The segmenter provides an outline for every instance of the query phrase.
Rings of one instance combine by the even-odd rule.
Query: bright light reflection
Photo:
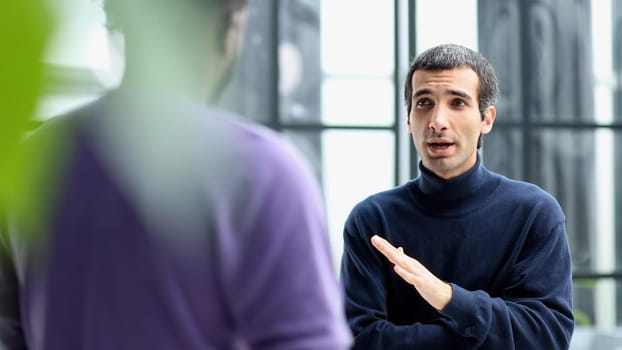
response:
[[[394,104],[393,100],[394,92],[392,81],[387,79],[325,79],[322,85],[322,121],[327,124],[368,125],[391,125],[394,119]]]
[[[421,0],[416,2],[416,19],[417,27],[416,34],[417,52],[419,53],[427,49],[440,44],[451,43],[462,45],[474,50],[478,50],[477,9],[477,0]]]
[[[354,205],[371,194],[391,188],[394,184],[394,145],[395,135],[390,131],[325,131],[322,135],[322,178],[326,203],[328,226],[335,267],[339,267],[343,246],[343,228],[347,217]]]
[[[393,1],[379,0],[330,0],[321,2],[321,56],[323,69],[326,74],[341,75],[353,75],[383,77],[389,76],[393,73],[394,41],[393,29],[394,17]]]

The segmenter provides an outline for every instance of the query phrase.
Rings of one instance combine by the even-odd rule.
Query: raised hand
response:
[[[450,301],[452,296],[452,287],[446,282],[439,279],[417,260],[405,254],[401,247],[395,247],[384,238],[374,235],[371,239],[372,245],[386,257],[390,262],[394,264],[394,271],[404,280],[415,287],[424,300],[425,300],[433,307],[438,310],[444,309]]]

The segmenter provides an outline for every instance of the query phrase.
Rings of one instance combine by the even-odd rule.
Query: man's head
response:
[[[122,33],[125,39],[125,53],[126,67],[124,83],[131,79],[133,85],[140,84],[153,87],[169,86],[204,98],[218,93],[227,81],[240,49],[245,29],[247,0],[103,0],[109,28]]]
[[[496,114],[494,104],[498,90],[497,82],[493,68],[481,55],[469,49],[455,45],[441,45],[425,51],[413,61],[407,77],[405,92],[406,102],[409,114],[408,121],[408,129],[412,136],[414,144],[424,166],[439,176],[448,179],[464,173],[474,165],[477,159],[477,150],[481,144],[481,137],[492,129]]]
[[[494,105],[499,91],[496,74],[492,65],[479,53],[465,47],[453,44],[444,44],[428,49],[416,57],[411,64],[405,82],[405,102],[409,116],[412,106],[412,78],[416,70],[442,70],[456,68],[469,68],[475,72],[479,78],[478,98],[479,108],[483,120],[486,108]]]

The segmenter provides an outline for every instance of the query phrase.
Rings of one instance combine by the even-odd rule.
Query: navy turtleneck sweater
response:
[[[466,173],[450,180],[441,179],[420,165],[421,176],[403,185],[371,196],[359,203],[352,211],[345,225],[341,275],[346,291],[346,313],[355,338],[354,349],[504,349],[567,349],[573,331],[571,262],[563,212],[555,199],[535,185],[509,179],[486,169],[478,159],[477,164]],[[438,277],[450,283],[453,289],[453,296],[448,306],[439,312],[424,301],[413,286],[404,281],[393,272],[391,263],[371,246],[370,239],[374,233],[384,237],[394,245],[403,247],[406,254],[417,259]]]

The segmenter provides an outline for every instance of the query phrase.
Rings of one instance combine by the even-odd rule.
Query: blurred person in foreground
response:
[[[564,215],[557,201],[537,186],[509,179],[485,169],[478,152],[482,136],[490,132],[496,117],[495,103],[498,87],[494,69],[482,55],[462,46],[448,44],[434,47],[420,54],[411,64],[405,83],[405,96],[408,115],[407,125],[420,159],[420,176],[403,185],[371,196],[356,205],[346,222],[341,274],[346,290],[346,314],[355,337],[354,349],[491,349],[568,349],[573,330],[571,262]]]
[[[28,164],[22,141],[25,133],[31,128],[36,109],[46,81],[43,60],[51,34],[55,28],[55,19],[47,7],[45,0],[2,0],[0,4],[0,45],[4,48],[0,57],[0,281],[0,349],[24,349],[19,314],[19,304],[15,298],[18,292],[13,270],[6,254],[4,236],[7,231],[9,208],[21,207],[23,215],[30,221],[36,220],[33,214],[40,197],[34,196],[24,178],[24,167]]]
[[[0,218],[5,217],[8,209],[22,194],[25,185],[22,179],[22,167],[26,161],[23,153],[22,140],[25,133],[36,125],[33,119],[41,95],[45,87],[46,81],[43,60],[51,34],[55,28],[55,19],[46,6],[45,0],[31,0],[26,2],[21,0],[5,0],[0,2],[0,46],[5,48],[0,56]]]
[[[274,133],[204,104],[216,100],[230,74],[244,31],[246,2],[218,0],[141,1],[107,0],[105,6],[110,24],[125,34],[126,68],[121,86],[93,103],[47,122],[28,139],[33,191],[44,191],[47,211],[34,223],[16,209],[2,238],[3,254],[0,278],[0,295],[8,306],[0,317],[0,340],[5,347],[53,350],[92,349],[346,349],[351,341],[342,307],[342,293],[331,263],[321,198],[317,184],[300,155]],[[45,162],[56,166],[43,173],[37,170]]]

